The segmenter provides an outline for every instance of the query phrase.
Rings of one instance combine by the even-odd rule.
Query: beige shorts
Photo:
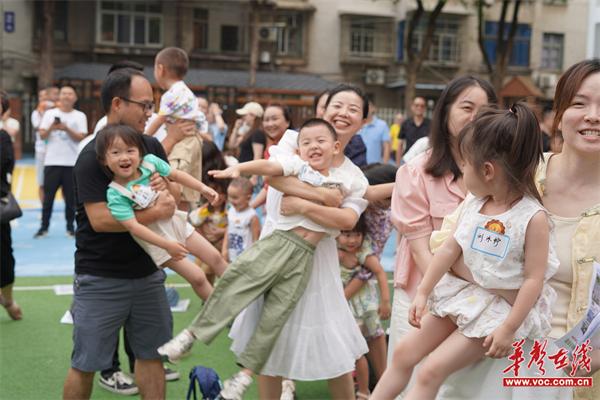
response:
[[[175,145],[168,157],[171,167],[188,173],[198,180],[202,180],[202,139],[197,135],[196,135],[185,138]],[[198,192],[186,187],[182,187],[182,201],[188,202],[195,206],[200,200],[201,196]]]
[[[192,225],[187,222],[187,213],[176,209],[175,213],[171,219],[160,220],[147,226],[150,230],[167,239],[176,241],[184,245],[186,241],[192,234],[195,230]],[[162,268],[163,264],[172,258],[170,254],[165,249],[149,243],[134,236],[134,238],[139,245],[149,254],[157,266]]]

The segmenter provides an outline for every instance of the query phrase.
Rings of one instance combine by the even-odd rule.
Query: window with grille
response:
[[[543,33],[542,51],[541,68],[555,70],[562,70],[563,63],[564,41],[564,34],[550,33]]]

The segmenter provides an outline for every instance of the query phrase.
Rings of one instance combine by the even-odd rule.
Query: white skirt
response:
[[[446,273],[435,287],[429,301],[429,309],[432,314],[441,317],[449,316],[453,319],[461,333],[467,337],[481,338],[489,335],[506,319],[511,310],[512,306],[502,298],[491,293],[485,289],[477,285],[458,278]],[[515,338],[520,339],[524,338],[537,339],[544,338],[550,332],[552,315],[551,308],[556,298],[556,293],[546,282],[538,299],[515,334]]]
[[[344,297],[338,262],[336,245],[334,238],[326,237],[318,245],[315,252],[313,269],[307,288],[285,325],[261,374],[271,376],[282,376],[290,379],[307,381],[331,379],[355,370],[355,361],[368,351],[367,345],[352,315],[347,302]],[[229,335],[233,340],[231,348],[238,355],[243,351],[256,326],[262,307],[262,297],[253,303],[236,318]]]

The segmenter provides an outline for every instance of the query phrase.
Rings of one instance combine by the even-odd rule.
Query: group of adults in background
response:
[[[165,369],[155,350],[171,337],[172,323],[163,287],[165,275],[126,233],[122,233],[105,209],[105,188],[109,181],[97,162],[93,143],[77,148],[87,132],[86,116],[73,108],[77,99],[75,91],[66,85],[57,92],[51,88],[41,92],[34,125],[39,135],[35,150],[42,205],[42,224],[35,237],[47,236],[54,198],[59,188],[63,188],[67,235],[75,235],[74,216],[77,209],[74,352],[64,388],[64,398],[90,398],[94,373],[113,364],[116,328],[103,325],[98,310],[121,313],[135,360],[135,378],[143,398],[165,397]],[[393,350],[395,342],[413,328],[408,323],[408,307],[432,258],[444,223],[453,224],[452,215],[467,195],[457,139],[459,132],[476,117],[483,106],[497,105],[497,96],[488,81],[472,76],[460,76],[450,81],[436,102],[431,121],[426,117],[427,101],[421,97],[414,98],[409,119],[397,114],[390,128],[378,115],[375,105],[354,89],[334,89],[315,97],[315,114],[334,125],[346,157],[358,166],[376,163],[404,164],[398,170],[391,202],[392,222],[400,235],[396,255],[389,351]],[[559,80],[552,109],[543,109],[540,121],[546,155],[536,174],[537,187],[555,229],[560,267],[550,283],[558,295],[553,311],[551,340],[562,336],[584,316],[593,260],[600,260],[600,139],[600,61],[587,59],[570,67]],[[332,398],[354,398],[352,375],[355,360],[367,350],[363,340],[351,328],[340,334],[339,327],[348,325],[347,314],[338,312],[346,304],[333,271],[337,265],[335,242],[324,239],[315,256],[315,271],[304,295],[290,317],[259,380],[260,398],[280,398],[282,378],[328,381]],[[198,105],[207,118],[208,128],[203,137],[223,160],[234,156],[238,162],[267,158],[269,146],[277,145],[291,125],[290,109],[276,102],[265,107],[250,101],[236,111],[238,118],[229,130],[220,105],[201,99]],[[438,399],[537,399],[600,398],[600,388],[506,388],[501,385],[505,360],[486,359],[453,375],[442,387]],[[127,67],[110,73],[102,86],[102,104],[109,123],[123,123],[143,133],[155,105],[148,79],[134,68]],[[290,213],[300,213],[309,218],[321,218],[328,209],[307,207],[305,202],[327,200],[301,190],[294,181],[274,178],[268,191],[256,175],[251,182],[261,187],[252,206],[267,202],[267,210],[282,199],[268,200],[273,188],[288,195],[281,205]],[[14,264],[9,223],[2,223],[2,276],[0,301],[12,319],[21,319],[21,310],[12,297]],[[0,134],[2,155],[1,197],[10,191],[10,172],[14,164],[12,140],[16,136],[14,124],[3,118]],[[171,148],[194,126],[167,123],[161,147],[153,137],[145,136],[146,150],[166,160]],[[166,191],[146,217],[149,222],[174,212],[178,194]],[[109,287],[129,305],[115,310],[108,295],[94,296]],[[257,316],[249,311],[238,323],[251,330]],[[598,369],[600,351],[592,355],[593,368]],[[454,271],[461,279],[473,279],[463,272]],[[77,164],[80,169],[73,184],[73,167]],[[211,162],[214,156],[204,156],[203,164]],[[335,167],[355,170],[342,162]],[[298,327],[310,328],[310,333],[300,333]]]

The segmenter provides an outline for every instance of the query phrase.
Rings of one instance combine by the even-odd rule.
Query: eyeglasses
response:
[[[127,102],[132,103],[139,105],[143,107],[144,112],[153,112],[155,106],[153,102],[142,102],[123,97],[119,97],[123,100]]]

